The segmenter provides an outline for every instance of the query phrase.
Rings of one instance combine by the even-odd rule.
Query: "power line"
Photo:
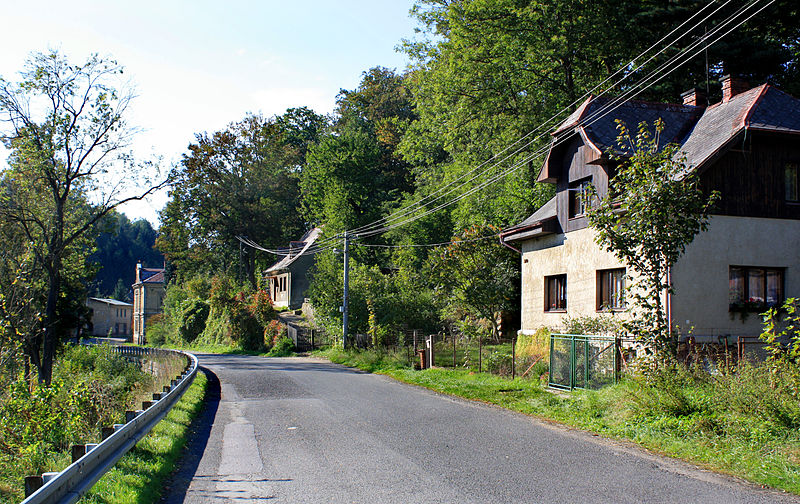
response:
[[[417,207],[428,205],[423,202],[481,168],[507,151],[513,146],[540,130],[555,120],[564,113],[572,110],[574,106],[580,103],[622,72],[629,70],[626,75],[601,91],[598,96],[605,94],[670,47],[690,33],[733,0],[726,0],[723,4],[687,30],[645,61],[631,68],[639,58],[643,57],[655,47],[663,42],[704,11],[712,6],[713,2],[706,5],[681,24],[626,64],[621,66],[615,73],[608,77],[585,94],[568,105],[522,137],[505,148],[488,160],[483,162],[471,170],[466,172],[444,186],[409,206],[399,210],[391,215],[348,231],[358,234],[367,231],[383,222],[389,223],[415,211]],[[485,173],[511,157],[517,154],[542,137],[547,133],[538,135],[520,147],[491,166],[481,174]],[[436,201],[456,190],[453,189],[431,200]],[[465,185],[461,183],[456,189]],[[466,182],[471,182],[475,177]]]
[[[713,36],[757,4],[761,0],[754,0],[738,10],[710,32],[680,51],[624,93],[603,105],[582,122],[586,125],[590,125],[621,106],[625,102],[658,82],[682,66],[698,53],[687,54],[699,45],[706,44],[700,51],[717,42],[724,37],[772,4],[776,0],[771,0],[755,12],[709,43],[708,42]],[[505,170],[451,200],[419,214],[406,219],[401,222],[376,229],[368,229],[382,222],[391,223],[408,214],[417,211],[417,208],[407,208],[372,223],[348,231],[366,230],[355,236],[365,237],[383,233],[419,219],[448,206],[470,195],[504,177],[563,142],[563,138],[553,142],[551,145],[542,147]],[[319,253],[333,248],[324,244],[337,240],[338,235],[323,240],[313,248],[303,253]],[[510,155],[494,165],[432,201],[436,201],[480,177],[509,157]],[[717,12],[732,0],[728,0],[674,41],[681,39]],[[670,47],[668,46],[652,56],[644,63],[638,66],[621,79],[616,82],[614,87]],[[484,162],[474,169],[431,194],[426,198],[448,187],[488,163]],[[512,144],[512,146],[553,120],[557,116],[553,116],[531,132]],[[656,45],[656,43],[632,61],[642,57]],[[671,34],[690,21],[687,20],[669,34]],[[690,19],[695,17],[711,4],[708,4]],[[268,252],[276,253],[280,252],[257,247]],[[421,207],[421,203],[425,198],[414,204]],[[535,139],[527,143],[523,148],[533,143]],[[607,92],[606,88],[599,96]],[[615,75],[624,69],[623,66]],[[520,148],[511,155],[518,153]],[[667,38],[663,37],[660,42]]]
[[[655,84],[679,68],[704,49],[689,55],[682,62],[677,60],[718,32],[760,1],[755,0],[746,6],[741,8],[708,34],[686,48],[656,70],[652,72],[642,81],[619,97],[604,105],[594,112],[583,122],[588,126],[617,109],[629,99]],[[371,236],[383,233],[422,218],[434,212],[451,205],[504,177],[523,166],[529,161],[541,155],[545,152],[561,144],[566,138],[554,141],[551,145],[540,149],[504,171],[447,202],[398,223],[364,233],[360,233],[359,236]],[[712,41],[712,45],[772,4],[776,0],[771,0],[760,9],[738,23],[732,28]],[[652,81],[640,90],[635,90],[647,81]],[[478,178],[482,173],[466,182],[462,186]],[[662,68],[666,71],[660,75],[657,74]],[[670,69],[664,68],[673,65]]]

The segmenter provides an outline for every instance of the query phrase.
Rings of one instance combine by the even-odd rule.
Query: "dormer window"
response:
[[[568,184],[569,185],[568,189],[569,197],[569,218],[572,218],[584,216],[590,207],[590,200],[591,194],[590,189],[591,181],[591,177]]]

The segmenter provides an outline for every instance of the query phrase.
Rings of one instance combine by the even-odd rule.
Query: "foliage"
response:
[[[546,328],[539,328],[533,335],[523,334],[518,334],[515,345],[515,352],[518,358],[525,359],[541,359],[549,360],[550,334],[550,330]]]
[[[303,226],[298,210],[299,200],[298,174],[305,163],[306,150],[316,139],[325,124],[325,119],[306,108],[288,109],[284,115],[267,118],[251,115],[221,131],[210,134],[199,134],[180,164],[171,172],[172,198],[161,214],[162,226],[157,242],[159,248],[176,267],[180,278],[188,278],[197,273],[213,273],[224,270],[233,265],[240,281],[247,280],[252,288],[256,287],[256,257],[254,251],[240,244],[236,237],[246,237],[264,245],[275,247],[282,246],[298,236]]]
[[[788,298],[780,309],[774,307],[769,309],[765,314],[764,329],[760,337],[765,344],[769,355],[767,363],[770,373],[770,382],[773,389],[777,389],[796,398],[800,403],[800,311],[798,311],[798,300],[794,298]]]
[[[267,355],[271,357],[285,357],[290,356],[294,354],[294,344],[291,338],[284,335],[274,344],[270,350]]]
[[[696,234],[707,229],[709,212],[718,194],[705,195],[696,185],[696,173],[687,168],[685,160],[676,145],[662,146],[659,136],[665,126],[659,119],[654,126],[655,134],[650,131],[646,123],[640,123],[635,138],[623,123],[619,122],[618,152],[611,152],[612,159],[620,162],[614,178],[610,180],[608,194],[588,213],[590,225],[597,231],[596,240],[604,249],[611,252],[633,270],[633,285],[628,288],[628,295],[632,302],[633,321],[628,329],[658,354],[674,354],[674,347],[663,305],[663,292],[674,293],[668,275],[670,269],[677,261]]]
[[[429,267],[437,286],[438,293],[449,301],[447,318],[453,320],[460,310],[474,319],[483,319],[490,322],[493,336],[499,337],[498,313],[511,309],[515,294],[517,270],[513,256],[496,239],[499,229],[493,226],[480,226],[476,225],[464,230],[460,235],[453,238],[453,243],[443,248],[441,253],[432,257]]]
[[[564,334],[586,335],[617,336],[622,335],[625,330],[623,320],[611,314],[601,314],[594,316],[567,316],[562,319]]]
[[[178,328],[181,338],[186,342],[191,343],[196,339],[205,328],[210,309],[209,305],[204,301],[197,299],[188,299],[182,303],[181,317]]]
[[[263,340],[264,348],[270,351],[274,348],[277,343],[287,336],[286,326],[277,320],[272,320],[265,326]]]
[[[126,150],[132,131],[125,122],[124,115],[133,95],[121,79],[122,67],[113,61],[91,56],[83,64],[73,65],[58,51],[31,54],[19,84],[0,79],[0,112],[6,125],[1,137],[10,154],[8,168],[0,174],[3,190],[0,194],[0,221],[11,226],[26,239],[37,270],[41,294],[34,299],[43,315],[40,330],[34,330],[25,341],[25,353],[38,370],[40,382],[50,384],[54,356],[59,343],[71,329],[80,325],[70,314],[72,307],[64,304],[77,301],[71,291],[87,274],[82,261],[91,247],[96,226],[105,215],[124,202],[143,198],[161,186],[148,183],[148,166],[137,166]],[[150,186],[142,191],[137,188],[141,185]]]
[[[54,469],[54,464],[59,463],[58,452],[66,450],[71,443],[98,442],[101,427],[121,422],[124,410],[133,408],[135,400],[152,391],[153,379],[138,366],[113,353],[109,346],[66,346],[57,360],[51,385],[30,384],[22,378],[2,389],[0,397],[0,463],[5,469],[2,479],[15,478],[14,486],[21,489],[23,476]]]

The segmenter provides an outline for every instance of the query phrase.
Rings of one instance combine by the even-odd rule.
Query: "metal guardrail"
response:
[[[180,398],[191,383],[198,370],[198,359],[190,353],[176,351],[135,347],[117,347],[117,352],[130,356],[139,357],[166,352],[176,352],[189,358],[189,363],[183,373],[172,381],[168,391],[160,395],[159,399],[151,402],[149,407],[137,412],[135,416],[126,423],[114,426],[114,433],[90,450],[88,445],[86,454],[65,469],[45,481],[44,485],[24,500],[21,504],[32,504],[55,503],[64,504],[73,503],[92,488],[95,483],[126,453],[158,423],[171,409]]]

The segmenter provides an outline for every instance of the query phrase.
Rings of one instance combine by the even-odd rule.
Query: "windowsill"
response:
[[[596,313],[617,313],[626,312],[628,308],[605,308],[603,309],[598,309],[597,308]]]
[[[573,221],[571,220],[576,220],[584,218],[586,218],[588,214],[581,214],[577,215],[568,217],[568,220]]]
[[[565,309],[553,309],[549,310],[544,310],[544,313],[565,313],[568,311]]]

